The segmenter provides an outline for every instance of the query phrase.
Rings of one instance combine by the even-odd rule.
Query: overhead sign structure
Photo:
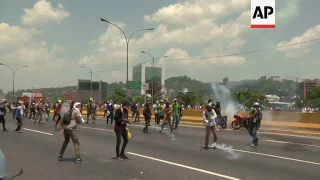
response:
[[[128,81],[128,84],[127,88],[130,89],[134,89],[141,90],[142,86],[142,82],[140,81]]]
[[[251,28],[275,28],[275,0],[251,0]]]

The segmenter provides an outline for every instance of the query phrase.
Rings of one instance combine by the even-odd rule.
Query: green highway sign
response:
[[[142,82],[140,81],[128,81],[128,86],[127,84],[128,89],[136,89],[140,90],[142,87]]]

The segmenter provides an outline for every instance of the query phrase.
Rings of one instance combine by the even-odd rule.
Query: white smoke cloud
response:
[[[242,105],[232,99],[232,94],[229,88],[221,84],[216,83],[212,83],[212,88],[215,94],[213,100],[217,101],[219,100],[221,105],[222,111],[222,116],[234,117],[233,116],[233,114],[238,111],[239,106],[240,107],[242,108]]]

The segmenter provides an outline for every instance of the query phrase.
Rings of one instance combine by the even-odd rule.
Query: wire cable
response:
[[[316,38],[318,39],[307,40],[309,41],[303,41],[298,43],[294,43],[286,45],[263,49],[250,51],[237,53],[223,55],[208,57],[202,57],[186,59],[167,59],[163,61],[171,61],[184,60],[188,60],[205,59],[210,59],[226,57],[242,55],[246,54],[250,54],[264,51],[268,51],[272,50],[279,49],[287,47],[294,46],[298,45],[312,42],[320,40],[320,38]]]
[[[77,78],[77,79],[70,81],[66,83],[61,84],[55,87],[60,87],[66,84],[70,84],[76,81],[78,81],[78,79],[86,76],[90,74],[91,73],[88,73],[84,75]]]

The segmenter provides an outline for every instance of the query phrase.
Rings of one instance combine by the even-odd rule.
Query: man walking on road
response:
[[[86,162],[81,159],[80,152],[80,147],[79,149],[80,144],[77,129],[77,124],[85,123],[79,110],[80,106],[82,105],[78,102],[73,105],[73,108],[71,104],[70,106],[70,110],[64,115],[62,120],[60,124],[61,125],[61,129],[60,133],[64,135],[64,141],[61,148],[60,152],[58,156],[58,160],[60,161],[63,159],[63,155],[68,144],[71,138],[74,145],[74,149],[76,157],[76,163],[80,164]]]
[[[262,116],[262,114],[260,110],[260,105],[257,101],[255,104],[254,102],[253,110],[250,112],[250,116],[248,117],[250,125],[249,126],[249,133],[252,138],[252,142],[251,147],[257,146],[258,144],[259,138],[257,136],[257,132],[260,127]]]
[[[173,113],[173,119],[172,126],[174,130],[178,129],[178,127],[180,120],[180,105],[177,101],[177,99],[174,99],[174,101],[172,105]]]

